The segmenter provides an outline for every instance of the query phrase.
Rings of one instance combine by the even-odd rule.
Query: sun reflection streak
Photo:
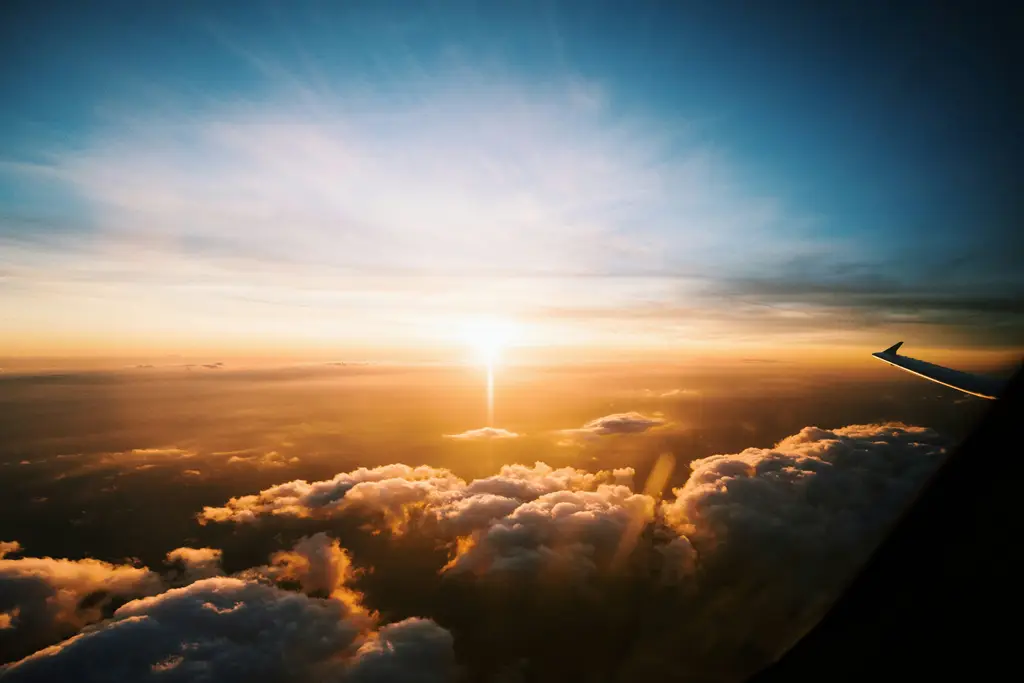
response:
[[[486,425],[489,427],[494,427],[494,361],[490,359],[487,363],[487,421]]]

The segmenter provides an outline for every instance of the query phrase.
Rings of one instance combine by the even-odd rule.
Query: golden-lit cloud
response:
[[[349,587],[354,575],[351,559],[338,542],[321,532],[299,540],[291,550],[277,552],[272,555],[268,565],[243,572],[242,577],[264,577],[277,582],[286,581],[296,581],[306,594],[328,597],[344,602],[353,611],[362,611],[361,596]]]
[[[226,522],[251,523],[266,515],[308,518],[341,516],[357,511],[378,514],[396,531],[405,527],[414,511],[425,510],[439,522],[457,528],[471,527],[479,520],[487,520],[497,513],[503,516],[522,503],[555,491],[596,489],[601,483],[630,481],[634,472],[627,468],[610,472],[590,473],[570,467],[557,468],[538,462],[532,467],[517,465],[505,465],[496,476],[466,482],[447,470],[425,467],[412,468],[402,465],[392,465],[337,475],[334,479],[310,484],[301,480],[275,486],[256,495],[233,498],[223,507],[206,507],[199,515],[200,522]]]
[[[20,608],[16,607],[15,608],[5,612],[0,612],[0,630],[5,630],[12,629],[16,623],[20,613]]]
[[[523,435],[502,428],[488,427],[481,427],[483,428],[472,429],[456,434],[447,434],[443,436],[449,439],[463,441],[478,441],[501,440],[520,438]]]
[[[276,451],[269,451],[259,455],[255,454],[245,455],[233,455],[227,459],[228,464],[237,464],[250,465],[260,468],[279,468],[297,464],[301,460],[296,456],[286,456]]]
[[[9,554],[17,553],[21,551],[21,544],[17,541],[5,541],[0,543],[0,559],[2,559]]]
[[[197,580],[222,575],[221,561],[223,553],[220,549],[207,548],[180,547],[167,553],[166,558],[167,563],[180,568],[185,582],[190,583]]]
[[[423,466],[413,468],[407,465],[395,464],[370,469],[362,468],[349,473],[340,473],[330,480],[309,483],[303,480],[296,480],[275,486],[256,494],[232,498],[222,507],[206,507],[198,517],[200,523],[215,522],[253,522],[263,515],[272,515],[302,517],[330,516],[337,513],[345,503],[345,497],[348,491],[361,483],[388,480],[399,480],[409,482],[428,480],[443,485],[444,481],[454,486],[462,481],[446,470]]]
[[[0,646],[0,661],[27,654],[42,646],[74,634],[85,625],[101,620],[114,601],[157,593],[164,585],[160,576],[146,568],[129,565],[117,565],[89,558],[78,560],[32,557],[7,558],[0,559],[0,611],[11,615],[15,609],[18,617],[12,620]],[[19,551],[18,543],[8,543],[4,554]]]

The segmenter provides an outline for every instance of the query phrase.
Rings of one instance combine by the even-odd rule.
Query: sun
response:
[[[463,327],[463,337],[472,349],[477,360],[489,366],[493,366],[499,359],[502,351],[508,347],[514,339],[515,326],[509,321],[497,318],[488,317],[475,319],[465,323]]]

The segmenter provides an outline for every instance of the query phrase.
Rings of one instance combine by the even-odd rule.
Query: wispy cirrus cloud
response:
[[[161,315],[161,326],[180,328],[180,321],[199,321],[196,334],[236,334],[287,327],[293,335],[323,336],[335,332],[339,311],[357,316],[368,338],[413,326],[424,336],[444,335],[437,319],[485,310],[536,318],[540,301],[584,308],[623,307],[670,294],[681,271],[705,276],[733,257],[729,243],[741,233],[792,224],[774,199],[746,195],[732,174],[725,154],[676,124],[667,125],[624,106],[604,84],[573,77],[537,81],[493,64],[473,66],[457,59],[429,72],[411,71],[402,78],[402,95],[386,87],[346,88],[317,84],[261,56],[257,61],[273,86],[256,98],[213,97],[202,103],[167,100],[146,107],[142,101],[111,115],[76,147],[55,150],[46,161],[7,169],[79,198],[85,214],[60,243],[18,243],[25,256],[12,263],[10,278],[56,304],[88,295]],[[774,239],[748,238],[761,243],[763,255],[777,251]]]

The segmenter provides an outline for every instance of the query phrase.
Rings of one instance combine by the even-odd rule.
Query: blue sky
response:
[[[1011,131],[1010,66],[996,58],[1006,36],[1000,27],[915,9],[745,9],[732,3],[265,3],[94,3],[90,7],[14,4],[5,9],[0,127],[0,312],[14,324],[12,354],[52,347],[55,337],[91,350],[247,345],[256,337],[274,348],[445,342],[459,322],[483,315],[514,319],[532,341],[616,345],[874,343],[898,334],[945,346],[1019,346],[1021,339],[1020,143]]]

